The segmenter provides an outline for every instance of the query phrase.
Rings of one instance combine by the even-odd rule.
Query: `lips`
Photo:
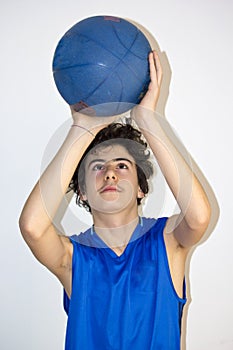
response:
[[[111,184],[110,184],[103,186],[99,191],[99,193],[112,192],[112,193],[117,192],[122,192],[122,190],[119,186]]]
[[[107,192],[118,192],[118,190],[116,186],[107,185],[109,186],[105,186],[103,189],[102,188],[100,192],[102,193]]]

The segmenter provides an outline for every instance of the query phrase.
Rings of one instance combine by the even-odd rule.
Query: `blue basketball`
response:
[[[148,55],[151,50],[150,44],[144,34],[133,24],[121,18],[109,16],[95,16],[83,20],[79,22],[66,32],[59,42],[54,53],[53,64],[53,74],[56,86],[60,94],[69,105],[89,106],[94,108],[96,115],[114,115],[122,113],[130,109],[141,100],[147,90],[150,80],[149,72]]]

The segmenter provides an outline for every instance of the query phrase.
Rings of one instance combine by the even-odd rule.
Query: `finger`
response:
[[[161,85],[163,72],[162,71],[162,66],[160,61],[159,56],[155,50],[154,49],[153,54],[154,61],[157,77],[157,81],[159,86]]]
[[[155,63],[154,54],[153,52],[150,52],[149,57],[149,64],[150,74],[151,82],[153,83],[157,83],[157,74],[156,67]]]

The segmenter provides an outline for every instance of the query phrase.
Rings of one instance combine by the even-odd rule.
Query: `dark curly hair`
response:
[[[85,157],[95,148],[106,147],[110,145],[122,145],[134,159],[135,161],[139,186],[145,195],[149,192],[148,179],[153,173],[153,164],[149,161],[150,153],[147,147],[147,143],[142,139],[142,135],[140,131],[136,129],[130,124],[112,123],[99,131],[93,140],[89,145],[83,155],[74,173],[68,188],[68,192],[72,190],[76,195],[76,203],[80,206],[86,208],[87,212],[91,212],[91,209],[87,201],[81,199],[81,194],[85,192],[85,168],[82,163],[85,162]],[[141,205],[141,198],[137,198],[137,204]]]

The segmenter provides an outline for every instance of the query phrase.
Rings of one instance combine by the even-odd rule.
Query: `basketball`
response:
[[[92,107],[95,111],[95,115],[114,115],[123,113],[129,110],[136,104],[138,104],[146,92],[150,81],[149,70],[148,55],[151,50],[150,44],[144,34],[134,25],[128,21],[121,18],[109,16],[93,16],[85,19],[77,23],[68,30],[59,41],[55,51],[52,64],[54,81],[60,94],[69,105],[76,105],[80,109],[87,107]]]

